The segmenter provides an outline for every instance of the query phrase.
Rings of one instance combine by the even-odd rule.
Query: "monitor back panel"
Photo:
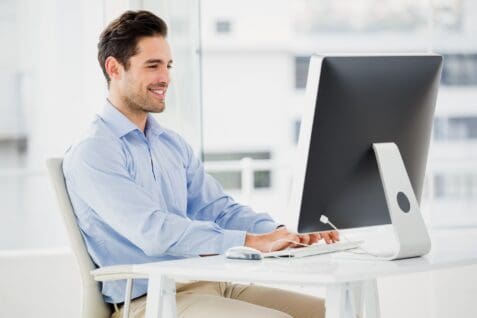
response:
[[[439,83],[442,60],[441,56],[338,56],[324,58],[322,62],[318,92],[309,148],[306,173],[304,181],[298,229],[301,232],[324,230],[330,230],[330,226],[319,223],[320,214],[325,214],[339,228],[348,228],[386,224],[391,223],[372,145],[381,142],[394,142],[398,146],[417,198],[420,200],[431,133],[437,90]]]

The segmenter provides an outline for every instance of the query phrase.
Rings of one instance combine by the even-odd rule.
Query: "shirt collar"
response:
[[[157,135],[159,135],[164,132],[164,129],[162,127],[151,114],[148,114],[148,117],[146,125],[146,129],[149,133],[149,131]]]
[[[102,118],[111,129],[117,138],[121,138],[131,132],[136,130],[140,132],[139,128],[132,122],[123,114],[107,99],[102,110],[98,115]],[[146,129],[158,135],[164,131],[157,121],[149,114],[148,115]]]

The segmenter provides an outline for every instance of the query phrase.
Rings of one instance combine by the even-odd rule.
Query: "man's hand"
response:
[[[328,231],[324,232],[317,232],[305,234],[299,234],[300,242],[302,244],[310,245],[318,242],[319,240],[324,239],[327,244],[334,243],[338,241],[339,241],[339,233],[336,231]]]
[[[288,247],[295,247],[301,241],[298,234],[289,232],[285,227],[281,227],[270,233],[260,234],[252,234],[248,233],[246,234],[245,245],[246,246],[254,248],[262,252],[276,251],[284,249]]]
[[[264,252],[276,251],[291,247],[302,247],[302,244],[310,245],[317,242],[323,238],[327,244],[339,241],[339,233],[336,231],[319,232],[304,234],[298,234],[290,232],[284,227],[281,227],[272,232],[260,235],[247,233],[245,242],[245,246],[251,247]]]

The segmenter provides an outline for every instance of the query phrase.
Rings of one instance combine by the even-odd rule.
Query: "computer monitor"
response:
[[[360,56],[338,55],[328,56],[312,55],[310,62],[306,93],[306,103],[301,125],[298,149],[298,158],[295,170],[289,209],[298,215],[296,227],[298,233],[329,230],[330,226],[319,221],[320,215],[325,214],[336,227],[343,229],[390,224],[393,217],[388,208],[396,194],[396,204],[403,210],[409,209],[411,191],[420,202],[424,178],[436,100],[442,65],[442,57],[438,55],[376,55]],[[383,143],[394,143],[400,153],[412,187],[409,191],[386,192],[383,186],[383,171],[379,171],[383,166],[378,164],[376,157],[379,151],[372,146]],[[399,170],[391,163],[384,170],[391,174]],[[394,177],[390,176],[387,180],[392,183]],[[395,185],[398,190],[406,186]],[[398,154],[393,157],[399,162]]]

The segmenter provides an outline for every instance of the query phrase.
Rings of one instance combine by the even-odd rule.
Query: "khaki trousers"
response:
[[[176,294],[177,316],[183,318],[212,318],[216,317],[239,318],[245,317],[282,318],[323,318],[325,311],[323,299],[284,290],[253,285],[244,285],[221,282],[208,282],[201,281],[192,283],[176,285]],[[130,318],[141,318],[145,317],[146,295],[132,301],[130,308]],[[121,306],[111,317],[118,318],[122,317],[123,311]]]

